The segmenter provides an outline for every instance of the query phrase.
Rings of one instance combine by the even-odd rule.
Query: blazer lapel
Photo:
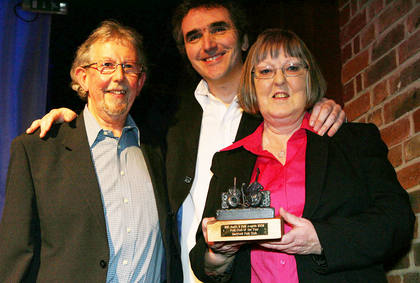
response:
[[[173,125],[169,130],[167,137],[168,149],[166,157],[167,180],[169,197],[172,210],[176,213],[190,190],[192,183],[191,181],[194,176],[198,149],[201,126],[202,114],[202,108],[193,96],[185,98],[181,104]],[[190,178],[190,182],[186,183],[187,176]]]
[[[76,120],[68,125],[64,130],[62,143],[63,145],[63,165],[72,177],[72,181],[74,184],[74,196],[69,197],[76,197],[78,193],[81,199],[85,201],[97,222],[106,235],[106,227],[103,207],[99,184],[98,183],[88,142],[84,123],[83,114],[81,114]]]
[[[142,151],[147,167],[149,175],[151,179],[152,184],[157,207],[159,214],[159,219],[161,226],[162,230],[166,225],[166,220],[168,204],[167,193],[163,181],[165,177],[164,174],[164,166],[163,159],[162,155],[158,154],[157,149],[154,149],[152,145],[142,143],[140,147]]]
[[[260,116],[253,115],[243,112],[243,113],[239,126],[236,136],[235,141],[237,141],[249,135],[254,132],[259,125],[260,125],[263,120]]]
[[[185,124],[183,136],[182,138],[185,140],[185,152],[186,156],[191,163],[195,166],[198,150],[199,141],[200,135],[203,112],[201,107],[194,97],[191,102],[184,111],[186,115],[186,120],[184,117]]]
[[[306,186],[306,193],[303,217],[310,218],[314,213],[319,202],[322,193],[327,166],[328,152],[328,145],[329,139],[326,137],[322,137],[314,133],[307,131],[306,165],[305,164],[306,176],[305,184]]]

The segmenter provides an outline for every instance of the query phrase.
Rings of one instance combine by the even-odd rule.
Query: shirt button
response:
[[[131,232],[131,228],[127,228],[127,233],[130,233]]]
[[[123,200],[126,205],[128,202],[129,202],[127,198],[123,198],[125,199]]]
[[[126,261],[125,259],[123,262],[123,265],[127,265],[128,263],[127,259]]]
[[[125,174],[124,170],[123,172],[122,170],[120,173],[121,176],[124,176]]]
[[[191,177],[187,176],[185,176],[184,181],[184,182],[188,184],[191,183],[192,179]]]
[[[279,262],[283,265],[286,263],[284,262],[286,261],[282,260]]]
[[[107,262],[105,260],[101,260],[99,264],[100,264],[101,267],[105,269],[107,266]]]

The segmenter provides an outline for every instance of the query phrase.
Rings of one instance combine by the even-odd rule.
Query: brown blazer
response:
[[[37,134],[19,136],[13,142],[6,186],[6,199],[0,226],[0,282],[106,282],[109,254],[105,220],[100,190],[92,161],[82,114],[77,119],[68,124],[55,125],[46,138],[40,139]],[[172,225],[168,215],[168,202],[165,184],[163,157],[159,148],[151,144],[140,144],[151,176],[156,199],[161,231],[166,252],[167,282],[179,282],[182,277],[179,257],[174,256],[175,246],[171,231]]]

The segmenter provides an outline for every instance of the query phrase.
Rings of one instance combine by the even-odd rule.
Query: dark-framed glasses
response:
[[[101,73],[102,74],[113,74],[119,65],[123,68],[122,69],[125,74],[135,75],[139,74],[143,71],[143,67],[140,64],[133,62],[118,63],[110,61],[102,60],[104,61],[100,61],[83,66],[83,68],[91,68],[95,69]]]
[[[287,62],[284,64],[279,68],[275,68],[274,66],[268,65],[259,66],[255,67],[253,71],[252,72],[255,76],[255,78],[260,79],[272,79],[276,74],[278,70],[281,70],[284,76],[287,77],[295,77],[303,75],[305,71],[308,67],[305,63],[299,62]]]

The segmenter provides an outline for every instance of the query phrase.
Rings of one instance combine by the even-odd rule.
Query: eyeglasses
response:
[[[286,62],[282,67],[278,68],[269,65],[263,66],[257,66],[252,72],[255,76],[255,78],[260,79],[272,79],[276,74],[278,69],[279,70],[280,69],[285,77],[295,77],[300,76],[304,74],[305,69],[308,69],[308,66],[306,64],[298,62]]]
[[[82,67],[85,68],[92,68],[98,71],[102,74],[113,74],[119,65],[122,67],[124,73],[126,74],[135,75],[140,74],[143,70],[143,66],[133,62],[121,63],[120,64],[110,61],[97,61],[99,62],[89,64]]]

